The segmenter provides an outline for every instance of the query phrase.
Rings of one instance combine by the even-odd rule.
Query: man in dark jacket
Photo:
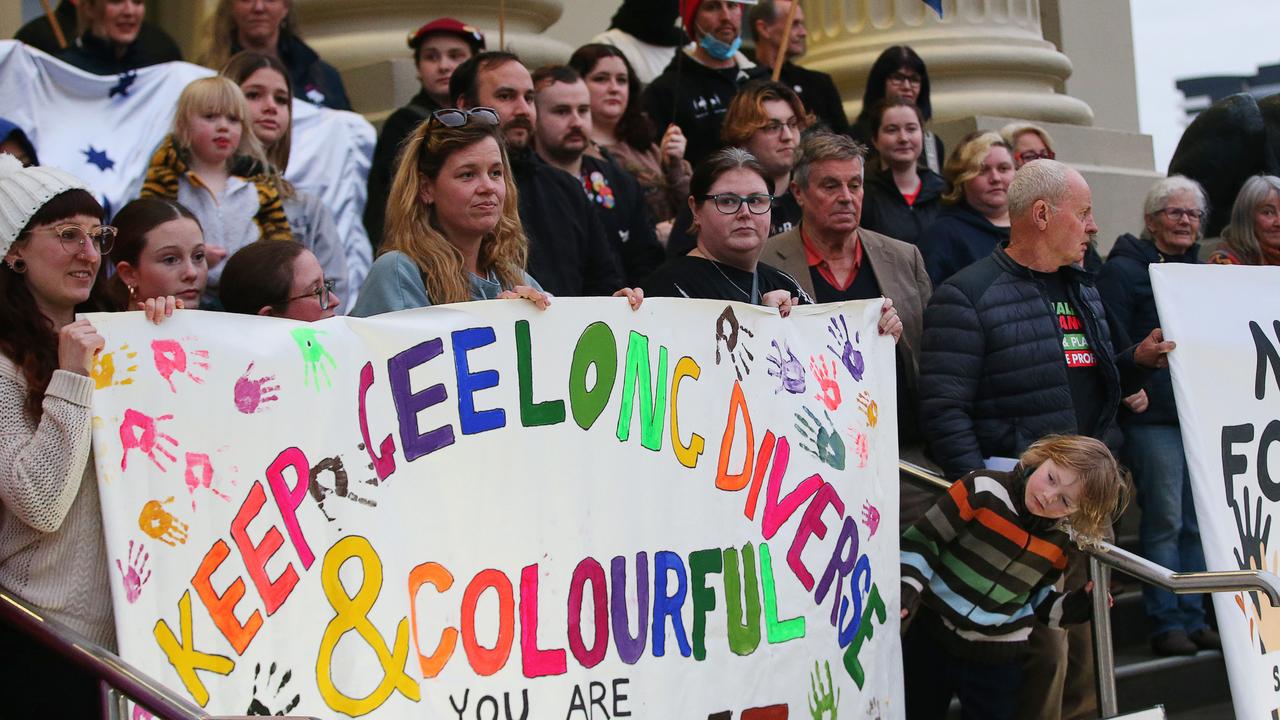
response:
[[[723,146],[720,129],[724,116],[739,86],[748,80],[766,77],[769,70],[757,66],[740,52],[743,11],[740,3],[729,0],[681,0],[680,8],[686,31],[696,44],[693,50],[680,50],[665,71],[646,88],[642,100],[643,106],[655,128],[663,130],[673,123],[679,126],[687,139],[686,159],[695,166],[708,155]]]
[[[1078,268],[1097,229],[1093,219],[1090,188],[1080,174],[1056,160],[1037,160],[1020,169],[1009,189],[1011,232],[1009,244],[959,272],[937,287],[925,312],[920,369],[922,429],[933,458],[951,480],[987,464],[998,467],[1019,456],[1031,443],[1050,433],[1083,434],[1103,440],[1114,449],[1122,442],[1115,416],[1122,397],[1137,391],[1145,368],[1167,367],[1167,353],[1174,348],[1156,329],[1137,346],[1118,354],[1113,348],[1105,309],[1089,274]],[[1033,708],[1043,718],[1071,717],[1094,701],[1086,681],[1064,695],[1063,679],[1091,677],[1087,625],[1076,636],[1045,629],[1032,636],[1035,649],[1028,661],[1025,693],[1039,693]],[[1069,571],[1068,590],[1086,580]],[[1056,658],[1072,657],[1064,677]]]
[[[368,179],[368,198],[363,217],[365,227],[375,250],[382,244],[386,204],[401,143],[422,122],[428,119],[433,111],[450,106],[449,83],[454,68],[485,49],[485,38],[477,29],[452,18],[439,18],[425,24],[408,38],[422,88],[407,104],[393,112],[384,123],[378,137]]]
[[[757,64],[771,72],[779,51],[786,54],[779,80],[797,93],[810,113],[829,129],[840,134],[849,134],[849,125],[841,97],[832,77],[828,74],[808,69],[795,64],[793,60],[803,56],[807,50],[807,32],[803,8],[797,8],[790,37],[784,40],[785,21],[791,6],[791,0],[760,0],[748,13],[747,23],[756,38],[755,57]]]
[[[609,295],[623,287],[622,273],[599,219],[575,177],[546,163],[533,152],[534,131],[537,115],[532,77],[516,55],[503,52],[486,52],[471,58],[455,70],[449,85],[455,108],[493,107],[500,116],[519,199],[519,213],[529,245],[528,273],[548,292],[564,296]]]
[[[579,179],[583,189],[606,231],[617,262],[622,267],[627,287],[636,286],[664,261],[665,255],[656,235],[655,225],[639,182],[605,154],[602,160],[585,154],[591,144],[592,121],[590,92],[578,72],[567,66],[546,66],[533,73],[537,106],[536,153],[547,163]]]

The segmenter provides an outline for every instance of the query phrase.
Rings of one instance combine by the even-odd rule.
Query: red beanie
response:
[[[694,22],[694,18],[703,0],[680,0],[680,14],[684,28],[688,36],[692,40],[696,40]]]

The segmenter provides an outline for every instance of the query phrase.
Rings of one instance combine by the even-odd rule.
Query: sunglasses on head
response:
[[[468,109],[449,108],[437,110],[432,113],[431,121],[445,127],[454,128],[466,126],[474,118],[481,123],[493,126],[499,125],[500,121],[499,115],[495,109],[481,106]]]

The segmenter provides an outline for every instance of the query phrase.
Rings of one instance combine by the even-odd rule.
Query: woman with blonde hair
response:
[[[1015,168],[1021,168],[1025,163],[1040,159],[1056,159],[1056,154],[1053,149],[1053,139],[1045,129],[1035,124],[1019,121],[1010,123],[1001,128],[999,132],[1002,138],[1012,149]]]
[[[495,111],[486,107],[468,110],[452,109],[438,110],[405,141],[388,199],[384,242],[351,314],[360,318],[409,308],[486,299],[524,297],[546,308],[550,298],[524,270],[529,248],[518,214],[516,191]]]
[[[995,132],[971,134],[955,149],[945,164],[943,175],[952,188],[943,197],[944,207],[936,219],[921,235],[918,244],[931,280],[936,287],[956,272],[984,257],[1009,239],[1008,189],[1015,172],[1011,147]]]
[[[207,43],[198,63],[215,70],[224,66],[232,56],[245,49],[278,57],[288,69],[295,97],[333,109],[352,110],[340,76],[335,68],[326,62],[296,34],[297,25],[292,0],[220,0],[205,25],[202,34]]]
[[[1239,191],[1232,209],[1228,226],[1222,232],[1223,245],[1211,254],[1207,261],[1214,264],[1237,265],[1280,265],[1280,177],[1269,175],[1258,175],[1248,179]]]
[[[278,179],[251,127],[249,107],[237,84],[222,76],[196,79],[186,87],[179,98],[172,133],[166,137],[151,159],[141,196],[173,199],[190,210],[203,229],[209,272],[203,305],[216,307],[216,291],[221,272],[220,262],[230,253],[258,239],[279,240],[293,239],[282,204]]]

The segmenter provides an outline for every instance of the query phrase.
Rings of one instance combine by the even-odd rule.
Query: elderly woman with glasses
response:
[[[268,316],[310,322],[333,317],[342,300],[334,290],[336,284],[333,278],[326,279],[320,262],[311,250],[294,241],[257,241],[237,251],[226,263],[218,296],[225,310],[235,313]]]
[[[641,284],[646,296],[676,297],[729,300],[775,307],[785,316],[795,304],[813,302],[794,278],[778,269],[758,261],[769,231],[774,188],[774,179],[752,154],[740,148],[727,148],[713,154],[696,168],[691,179],[689,205],[693,214],[693,230],[697,240],[696,247],[686,255],[671,259]]]
[[[1132,471],[1142,512],[1140,538],[1144,556],[1177,572],[1203,571],[1205,566],[1169,368],[1152,370],[1140,393],[1126,398],[1119,420],[1125,436],[1124,459]],[[1096,281],[1114,333],[1120,337],[1117,347],[1129,344],[1123,337],[1143,338],[1161,325],[1154,300],[1148,267],[1164,263],[1196,263],[1207,210],[1207,195],[1198,183],[1178,174],[1158,181],[1146,196],[1143,216],[1144,228],[1139,238],[1126,234],[1118,238]],[[1198,649],[1221,647],[1217,635],[1207,625],[1202,595],[1177,595],[1152,587],[1143,587],[1144,601],[1152,625],[1151,646],[1160,655],[1193,655]]]
[[[88,320],[74,318],[78,308],[89,299],[104,252],[110,251],[116,228],[103,225],[104,210],[80,180],[54,168],[26,167],[10,155],[0,156],[0,254],[0,428],[0,576],[0,587],[36,607],[38,611],[98,645],[115,650],[109,571],[91,446],[93,371],[105,341]],[[0,623],[0,644],[13,659],[0,681],[7,713],[26,718],[47,714],[51,697],[63,717],[87,717],[100,711],[96,681],[21,634]],[[171,296],[144,303],[149,318],[156,322],[181,304]]]

